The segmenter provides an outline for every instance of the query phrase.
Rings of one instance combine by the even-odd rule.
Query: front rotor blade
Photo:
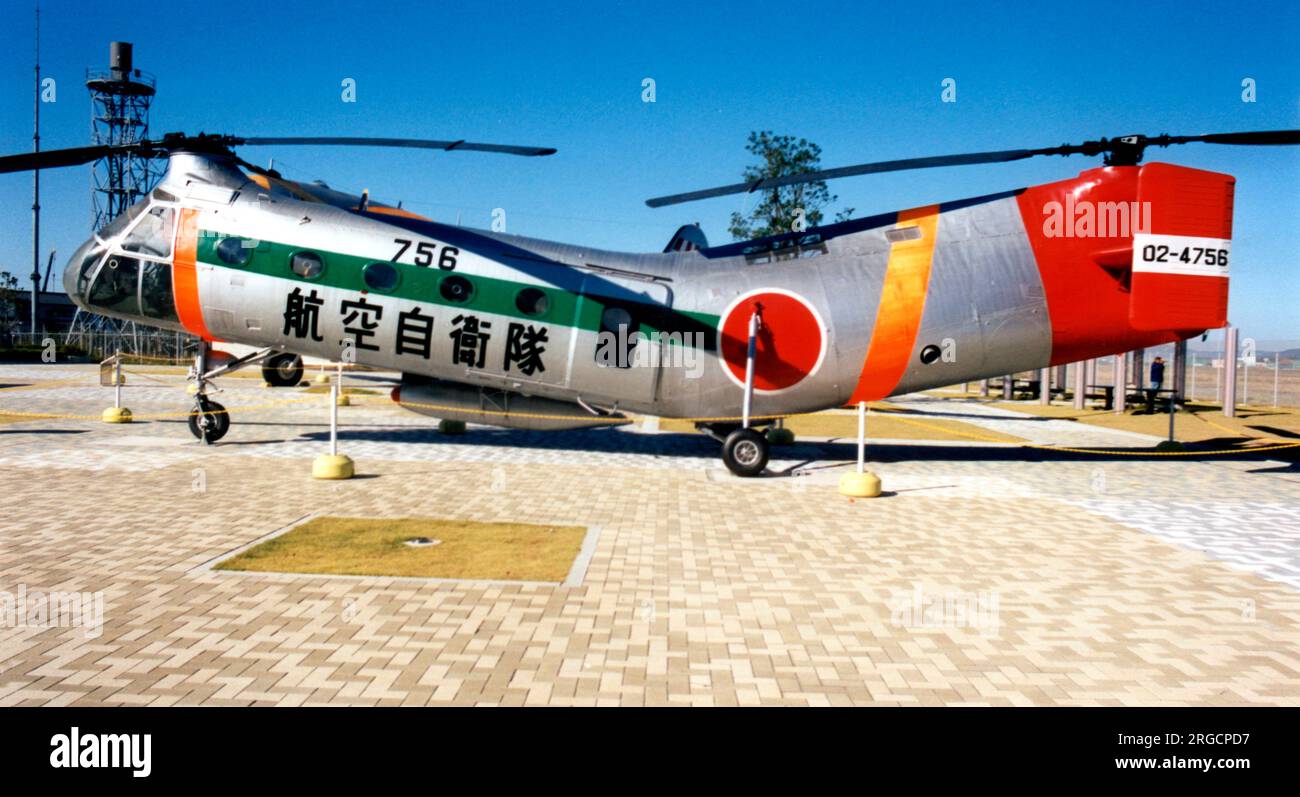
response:
[[[460,141],[363,137],[249,137],[235,139],[236,144],[253,146],[276,145],[328,145],[375,146],[442,150],[447,151],[458,150],[487,152],[528,156],[544,156],[556,153],[554,148],[489,144]]]
[[[109,145],[95,145],[93,146],[48,150],[39,152],[19,154],[0,157],[0,173],[7,173],[81,165],[92,162],[122,148]]]

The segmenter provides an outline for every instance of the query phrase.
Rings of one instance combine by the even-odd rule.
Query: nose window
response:
[[[139,265],[137,260],[119,255],[110,255],[104,266],[100,269],[90,292],[89,303],[103,309],[123,314],[139,314],[139,304],[137,294],[137,283],[139,271]]]
[[[151,208],[142,216],[140,220],[122,242],[122,248],[127,251],[154,257],[167,258],[171,253],[171,242],[174,223],[174,208],[164,206]]]
[[[103,254],[103,249],[97,245],[91,247],[89,252],[84,256],[78,271],[76,289],[78,296],[86,296],[86,292],[95,266]]]
[[[173,298],[171,276],[171,265],[146,261],[143,265],[141,281],[141,309],[144,316],[165,321],[178,321]]]

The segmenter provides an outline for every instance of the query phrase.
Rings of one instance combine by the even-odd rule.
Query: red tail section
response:
[[[1228,175],[1157,163],[1142,167],[1138,181],[1138,201],[1151,204],[1151,229],[1134,235],[1129,320],[1136,329],[1149,330],[1161,329],[1196,330],[1223,327],[1227,322],[1228,271],[1235,179]]]
[[[1142,166],[1106,167],[1088,170],[1073,179],[1026,189],[1017,199],[1042,279],[1053,332],[1052,364],[1067,363],[1178,340],[1226,323],[1228,253],[1230,246],[1234,177],[1157,162]]]

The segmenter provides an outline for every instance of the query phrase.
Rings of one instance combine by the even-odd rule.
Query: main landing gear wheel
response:
[[[750,428],[741,428],[733,431],[727,436],[723,444],[722,455],[726,467],[738,476],[747,477],[757,476],[765,469],[769,458],[769,443],[764,435]]]
[[[222,438],[228,431],[230,424],[229,414],[222,405],[201,395],[197,401],[195,409],[189,417],[188,423],[191,433],[206,444],[213,444]]]
[[[274,387],[290,387],[297,386],[301,381],[303,374],[303,364],[300,356],[288,353],[281,353],[273,356],[264,361],[261,369],[264,381]]]

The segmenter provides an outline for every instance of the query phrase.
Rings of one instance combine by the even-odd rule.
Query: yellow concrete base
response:
[[[186,391],[189,395],[195,395],[198,393],[198,389],[197,385],[192,384],[187,386]]]
[[[330,383],[331,379],[330,375],[322,372],[315,375],[313,379],[314,384],[322,385],[326,385]]]
[[[352,478],[354,474],[354,464],[352,459],[344,455],[320,455],[313,460],[312,469],[312,478],[323,480],[339,480]]]
[[[124,407],[109,407],[104,410],[101,417],[103,422],[117,424],[132,422],[132,414],[130,410]]]
[[[344,394],[340,394],[336,400],[336,406],[350,406],[350,399],[348,395]]]
[[[854,471],[841,476],[839,483],[839,492],[843,495],[858,498],[878,497],[881,493],[881,483],[879,477],[869,471],[861,473]]]

